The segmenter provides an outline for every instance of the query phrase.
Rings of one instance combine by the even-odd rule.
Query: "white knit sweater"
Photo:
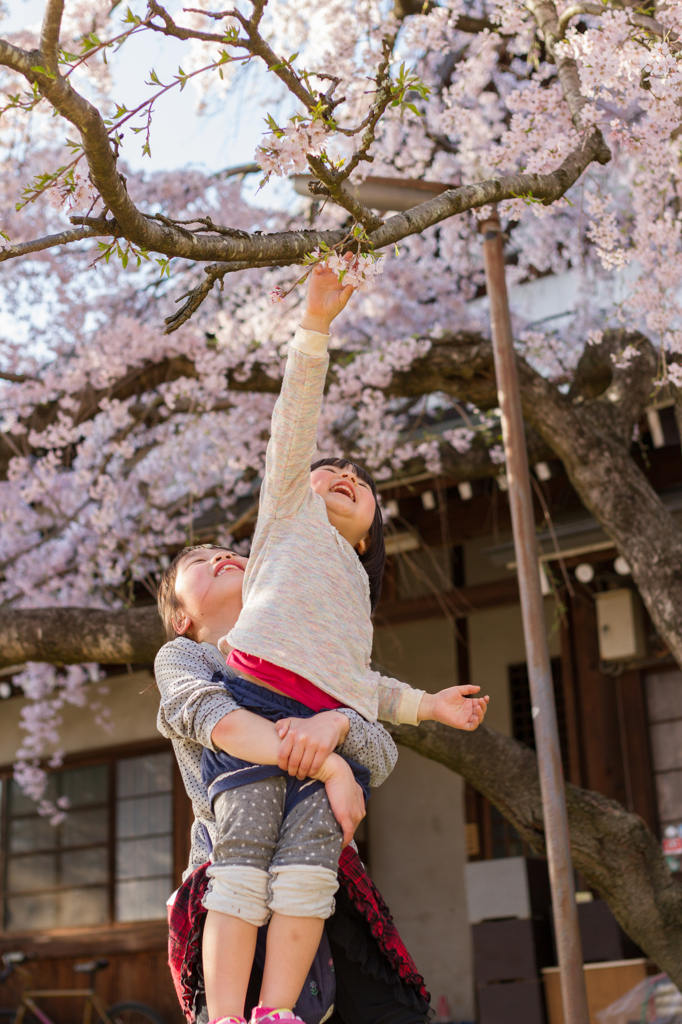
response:
[[[329,523],[325,501],[310,488],[310,466],[316,452],[316,435],[329,359],[326,351],[328,336],[299,329],[290,348],[281,392],[274,409],[258,518],[243,586],[243,611],[226,639],[235,649],[266,660],[298,674],[371,721],[417,724],[417,711],[424,692],[370,669],[373,634],[367,574],[351,544]]]

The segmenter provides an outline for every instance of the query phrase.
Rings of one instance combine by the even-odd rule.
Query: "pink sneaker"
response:
[[[271,1024],[271,1022],[298,1022],[303,1020],[294,1014],[292,1010],[286,1009],[276,1009],[264,1007],[255,1007],[253,1010],[250,1024]]]

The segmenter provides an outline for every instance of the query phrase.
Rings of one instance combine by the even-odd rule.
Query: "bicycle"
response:
[[[110,965],[107,959],[100,958],[73,965],[75,972],[89,975],[89,987],[73,989],[24,989],[18,1007],[13,1009],[0,1008],[0,1019],[6,1019],[9,1024],[31,1024],[35,1021],[45,1024],[55,1024],[52,1020],[37,1004],[35,1000],[41,998],[70,997],[81,997],[85,999],[82,1024],[95,1024],[99,1021],[103,1024],[165,1024],[164,1020],[151,1008],[136,1001],[124,1001],[107,1008],[95,991],[96,973]],[[29,972],[21,966],[29,959],[27,954],[17,951],[5,953],[2,957],[4,968],[0,973],[0,983],[6,981],[14,971],[29,979]]]

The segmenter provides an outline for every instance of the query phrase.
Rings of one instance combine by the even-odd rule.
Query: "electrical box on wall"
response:
[[[595,593],[600,656],[603,661],[625,661],[646,657],[646,648],[641,601],[637,592],[627,587]]]

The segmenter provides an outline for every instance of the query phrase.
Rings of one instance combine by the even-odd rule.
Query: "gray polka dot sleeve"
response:
[[[349,732],[344,742],[338,749],[339,753],[368,768],[370,772],[370,787],[379,787],[392,771],[397,761],[398,753],[395,743],[386,729],[378,722],[371,723],[362,718],[358,713],[350,709],[339,709],[341,713],[347,716],[350,724]]]

